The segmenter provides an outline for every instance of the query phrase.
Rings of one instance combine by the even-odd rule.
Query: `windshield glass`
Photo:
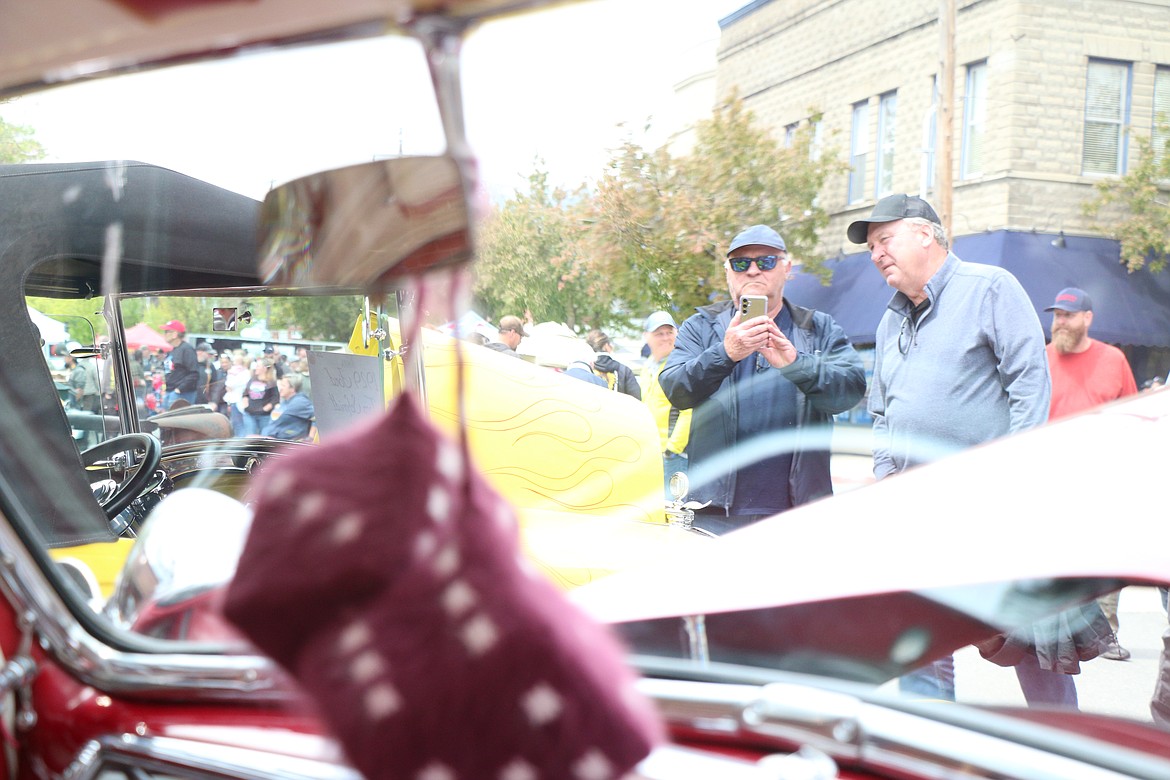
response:
[[[653,661],[686,661],[687,674],[746,679],[754,672],[826,675],[913,697],[1023,706],[1015,645],[1044,646],[1066,682],[1075,675],[1081,708],[1144,718],[1167,612],[1150,570],[1120,571],[1038,549],[1082,499],[1041,494],[1036,485],[1078,490],[1082,473],[1028,475],[1084,445],[1074,434],[997,455],[987,447],[1045,429],[1056,392],[1055,350],[1093,323],[1083,299],[1097,299],[1100,343],[1117,344],[1127,381],[1083,408],[1129,396],[1170,369],[1170,343],[1105,324],[1129,319],[1161,324],[1166,275],[1142,268],[1129,275],[1086,222],[1077,236],[983,180],[1009,164],[989,137],[965,137],[966,205],[943,207],[934,184],[921,188],[922,138],[938,113],[926,69],[908,84],[784,97],[741,59],[757,45],[747,27],[785,4],[710,4],[687,73],[651,73],[666,58],[627,31],[675,13],[670,3],[641,3],[621,25],[573,8],[491,22],[467,38],[463,73],[472,161],[441,111],[422,44],[402,34],[285,48],[250,46],[229,57],[53,87],[0,104],[0,119],[26,143],[0,163],[1,349],[0,428],[21,448],[0,448],[12,515],[77,609],[88,611],[106,642],[125,633],[212,653],[246,648],[217,610],[251,520],[257,476],[291,454],[341,439],[412,392],[441,431],[465,439],[475,465],[518,512],[525,560],[568,592],[638,569],[656,573],[582,598],[603,617],[613,616],[634,652]],[[984,109],[963,127],[991,134],[988,58],[969,64],[970,100]],[[1154,392],[1140,414],[1101,419],[1092,437],[1167,416]],[[953,655],[938,687],[903,688],[898,678]],[[619,70],[597,61],[597,40],[639,52]],[[585,108],[528,110],[550,93],[577,95]],[[1053,180],[1093,189],[1078,160]],[[1079,100],[1115,70],[1078,74]],[[576,28],[592,49],[561,51]],[[1003,567],[955,562],[975,550]],[[595,118],[609,102],[625,106],[618,120]],[[1074,252],[1083,278],[1059,270]],[[622,84],[657,85],[631,96]]]

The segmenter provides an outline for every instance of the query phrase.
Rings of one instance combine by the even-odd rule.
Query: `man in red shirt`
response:
[[[1052,339],[1046,348],[1052,383],[1049,421],[1054,420],[1138,392],[1134,376],[1126,358],[1118,348],[1088,337],[1088,331],[1094,316],[1091,298],[1082,289],[1069,287],[1060,291],[1053,304],[1044,310],[1053,312]],[[1119,592],[1100,597],[1099,603],[1115,634],[1109,648],[1101,657],[1113,660],[1127,660],[1131,653],[1117,642],[1116,634],[1119,627],[1117,614]]]

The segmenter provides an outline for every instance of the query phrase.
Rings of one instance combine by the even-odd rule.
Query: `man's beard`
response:
[[[1057,351],[1063,354],[1071,353],[1081,342],[1087,330],[1067,327],[1058,330],[1054,330],[1052,336],[1052,342]]]

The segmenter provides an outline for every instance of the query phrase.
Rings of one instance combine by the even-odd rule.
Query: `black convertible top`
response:
[[[22,413],[0,415],[0,478],[20,480],[24,471],[57,474],[59,490],[53,497],[27,493],[24,510],[32,514],[49,544],[63,544],[109,537],[109,530],[86,484],[66,418],[25,303],[25,296],[98,298],[106,293],[256,286],[257,201],[166,169],[137,162],[115,161],[68,164],[0,165],[0,350],[5,366],[0,375],[0,407]],[[109,289],[103,289],[103,260],[115,260],[106,267],[119,269]]]
[[[5,282],[21,280],[24,294],[48,297],[74,297],[101,293],[101,266],[111,240],[111,231],[120,232],[121,268],[118,287],[122,292],[258,285],[256,262],[258,201],[164,168],[133,161],[109,161],[88,163],[0,165],[0,259]]]

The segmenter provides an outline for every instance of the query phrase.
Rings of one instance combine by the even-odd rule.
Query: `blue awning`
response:
[[[1054,234],[1004,231],[958,237],[954,250],[961,259],[1003,267],[1019,280],[1032,301],[1048,338],[1052,316],[1042,310],[1051,304],[1060,290],[1071,285],[1089,292],[1095,311],[1091,336],[1112,344],[1170,348],[1170,271],[1155,274],[1143,269],[1130,274],[1120,262],[1119,243],[1111,239],[1065,236],[1065,248],[1053,247]],[[877,326],[893,293],[871,263],[866,251],[826,262],[833,273],[831,285],[824,286],[810,274],[798,273],[786,285],[785,294],[793,303],[829,312],[855,344],[873,344]]]

